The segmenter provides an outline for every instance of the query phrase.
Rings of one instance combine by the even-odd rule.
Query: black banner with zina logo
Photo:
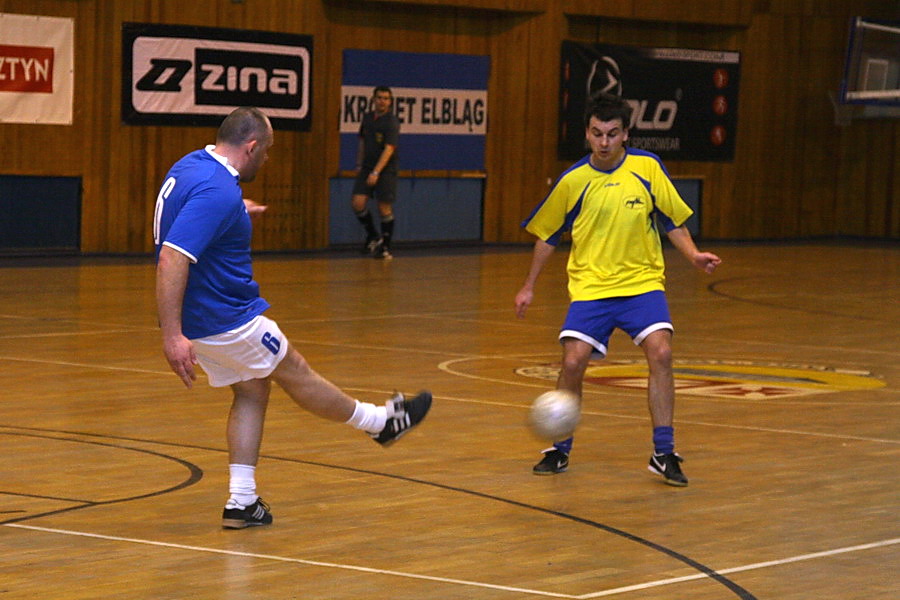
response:
[[[216,126],[237,106],[256,106],[268,115],[275,129],[310,130],[312,115],[312,36],[274,32],[134,23],[124,23],[122,27],[122,119],[127,124]]]
[[[667,48],[652,48],[580,43],[564,41],[562,45],[558,155],[563,160],[577,160],[586,154],[583,114],[587,95],[599,90],[624,97],[633,108],[627,145],[652,152],[667,160],[708,161],[733,161],[736,135],[740,56],[739,52]]]

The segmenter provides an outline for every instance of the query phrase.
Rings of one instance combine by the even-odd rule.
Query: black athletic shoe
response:
[[[556,448],[553,448],[548,450],[544,451],[544,458],[532,468],[535,475],[551,475],[561,473],[567,471],[569,460],[567,454]]]
[[[688,485],[688,480],[681,470],[680,464],[684,459],[676,453],[670,453],[668,454],[653,454],[650,458],[648,470],[663,477],[666,484],[683,487]]]
[[[402,394],[398,392],[386,403],[388,417],[385,427],[381,432],[369,434],[374,440],[383,446],[388,446],[397,440],[419,424],[425,417],[431,407],[432,395],[429,391],[421,391],[410,400],[406,400]]]
[[[367,238],[363,245],[361,249],[361,253],[365,255],[374,255],[376,250],[382,243],[381,238]]]
[[[270,507],[259,497],[254,503],[246,507],[243,507],[229,500],[223,512],[223,528],[230,529],[240,529],[253,526],[270,525],[273,521],[273,517],[269,511]]]
[[[376,244],[371,254],[376,259],[389,260],[393,258],[393,256],[388,246],[385,245],[383,240],[379,240]]]

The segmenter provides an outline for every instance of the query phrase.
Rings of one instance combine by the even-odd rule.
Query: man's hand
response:
[[[175,337],[167,338],[163,340],[163,350],[172,371],[181,378],[187,388],[192,388],[192,382],[196,380],[196,375],[194,367],[197,361],[192,342],[182,335]]]
[[[544,266],[555,250],[555,246],[548,243],[540,239],[536,239],[534,247],[531,266],[528,274],[522,287],[515,297],[515,304],[516,314],[519,319],[524,318],[527,309],[533,300],[534,294],[534,288],[539,275]]]
[[[266,205],[262,205],[252,200],[244,198],[243,201],[245,205],[247,212],[252,219],[261,215],[266,211],[267,207]]]
[[[721,262],[721,259],[715,254],[707,252],[698,252],[693,258],[692,263],[698,268],[704,271],[708,274],[712,274]]]
[[[534,293],[532,288],[528,287],[523,287],[518,293],[515,298],[515,306],[517,318],[521,319],[525,317],[526,310],[532,302]]]

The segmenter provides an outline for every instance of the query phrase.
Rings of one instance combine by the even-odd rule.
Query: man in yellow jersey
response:
[[[563,173],[549,193],[522,225],[537,238],[529,273],[515,300],[517,317],[522,318],[533,299],[535,282],[564,232],[571,231],[572,242],[567,269],[571,303],[559,336],[564,354],[556,388],[572,391],[581,398],[583,377],[592,356],[606,357],[608,340],[615,327],[625,331],[642,350],[649,366],[648,401],[653,427],[654,452],[647,467],[671,485],[686,486],[689,482],[679,466],[683,459],[674,450],[674,386],[671,343],[673,329],[664,292],[664,262],[659,230],[664,230],[672,244],[696,267],[711,274],[722,261],[715,254],[698,251],[684,223],[693,213],[678,194],[658,156],[648,152],[625,147],[632,110],[620,97],[599,93],[589,98],[585,113],[586,139],[592,152]],[[532,470],[537,475],[551,475],[567,470],[573,438],[569,437],[543,451],[544,457]]]

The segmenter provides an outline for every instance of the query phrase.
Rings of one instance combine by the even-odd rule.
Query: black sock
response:
[[[391,215],[387,217],[382,217],[381,225],[382,237],[385,248],[391,248],[391,241],[394,228],[394,216]]]
[[[372,216],[368,208],[364,208],[363,210],[355,213],[358,220],[364,227],[367,235],[367,240],[374,240],[378,238],[378,236]]]

